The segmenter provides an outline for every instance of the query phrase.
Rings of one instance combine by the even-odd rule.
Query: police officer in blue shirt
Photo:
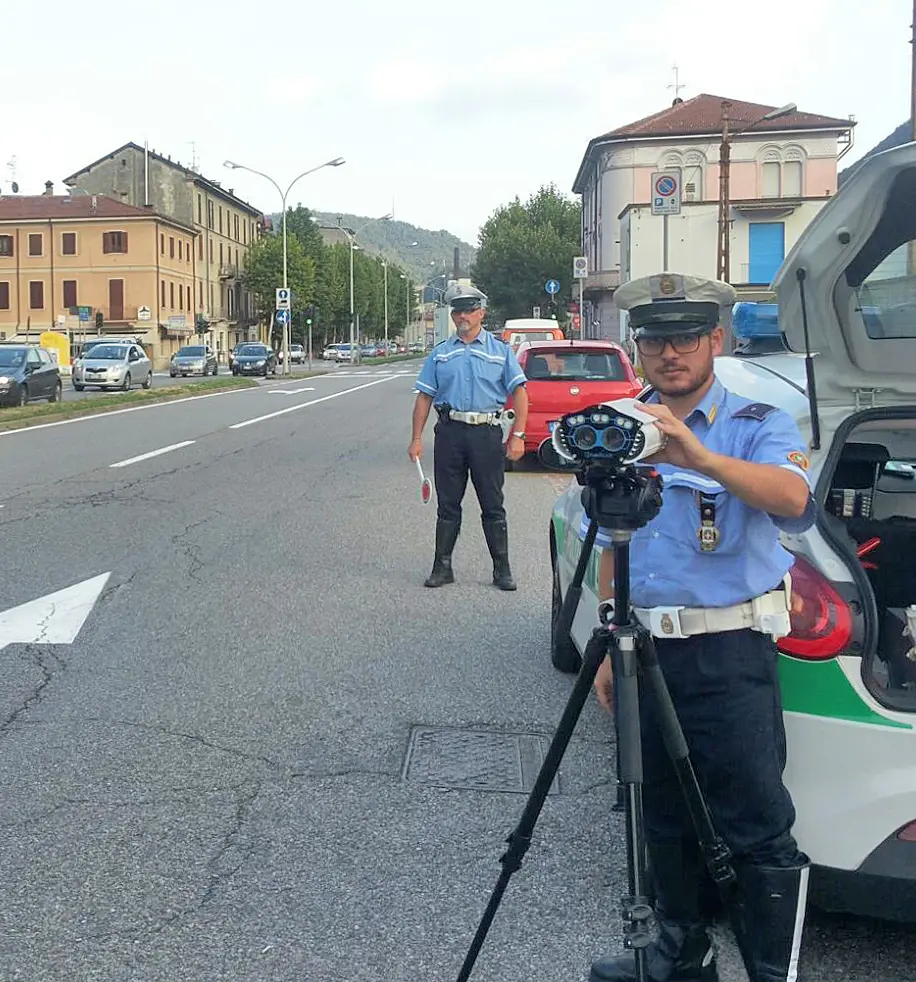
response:
[[[651,461],[663,477],[663,505],[657,517],[633,536],[631,547],[631,593],[635,616],[651,633],[715,826],[732,851],[737,878],[733,922],[751,982],[795,982],[805,908],[809,862],[791,834],[796,812],[783,780],[787,749],[778,684],[775,639],[788,633],[793,556],[779,543],[780,532],[801,532],[816,519],[803,440],[792,418],[777,408],[730,393],[715,376],[713,358],[722,352],[723,320],[737,296],[729,284],[678,274],[663,274],[625,283],[615,294],[616,305],[627,312],[650,391],[645,407],[667,438],[665,449]],[[705,872],[675,774],[664,747],[650,691],[641,696],[645,826],[656,895],[658,938],[648,950],[649,977],[655,982],[716,981],[715,956],[701,911]],[[592,964],[590,982],[627,982],[636,978],[634,955],[630,952],[598,960]],[[610,659],[605,660],[594,683],[600,704],[612,712],[613,694]],[[601,583],[604,596],[613,594],[613,556],[608,535],[602,532]]]
[[[524,453],[524,432],[528,409],[526,378],[511,348],[482,328],[488,298],[476,288],[454,284],[445,295],[457,333],[435,347],[427,359],[415,384],[417,394],[412,419],[412,439],[408,452],[413,461],[422,456],[422,433],[432,406],[440,417],[435,425],[434,470],[438,506],[434,565],[424,586],[437,587],[453,582],[452,553],[461,528],[461,504],[470,474],[481,509],[483,530],[493,562],[493,583],[502,590],[516,590],[509,562],[507,521],[503,501],[504,457],[517,461]],[[504,450],[500,414],[512,394],[515,414],[514,425]]]

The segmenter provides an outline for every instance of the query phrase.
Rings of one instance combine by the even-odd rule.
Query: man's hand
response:
[[[422,440],[418,438],[412,440],[408,449],[408,454],[411,461],[418,461],[422,456]]]
[[[668,438],[664,449],[643,461],[648,464],[666,463],[704,473],[714,455],[704,446],[684,422],[676,417],[667,406],[660,404],[647,404],[639,406],[641,410],[656,418],[658,429]]]
[[[524,456],[525,450],[524,439],[514,436],[510,436],[506,449],[506,455],[509,460],[516,461],[520,459]]]
[[[605,657],[598,669],[593,685],[599,704],[609,713],[613,713],[613,678],[612,663],[610,657]]]

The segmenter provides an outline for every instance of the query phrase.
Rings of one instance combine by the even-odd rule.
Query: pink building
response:
[[[663,219],[651,213],[651,175],[658,170],[679,169],[681,176],[681,212],[669,219],[669,269],[715,277],[718,238],[719,160],[724,118],[727,114],[731,145],[729,237],[731,257],[728,279],[745,298],[768,297],[768,285],[794,241],[837,187],[837,161],[851,148],[854,121],[792,110],[774,119],[762,119],[777,108],[704,94],[685,101],[678,99],[667,109],[599,136],[589,142],[572,189],[582,198],[582,254],[589,258],[589,274],[584,291],[591,304],[591,317],[584,320],[590,334],[617,337],[619,318],[611,298],[619,283],[663,270]]]

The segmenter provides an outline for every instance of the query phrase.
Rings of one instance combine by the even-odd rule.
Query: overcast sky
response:
[[[124,2],[48,0],[38,14],[24,2],[5,6],[2,21],[6,90],[0,129],[0,183],[8,193],[12,157],[21,193],[40,193],[49,178],[61,194],[63,177],[130,140],[190,164],[195,143],[198,169],[266,211],[279,210],[279,194],[261,178],[222,168],[226,157],[266,172],[284,187],[301,171],[339,155],[347,164],[302,178],[288,199],[318,209],[379,216],[394,208],[396,218],[430,229],[446,228],[475,245],[478,228],[497,206],[552,181],[568,193],[589,138],[670,105],[674,63],[679,64],[683,99],[704,92],[778,106],[795,101],[801,110],[859,120],[851,163],[910,115],[911,0],[773,0],[760,6],[723,0],[646,0],[633,5],[597,0],[464,0],[458,5],[435,5],[417,0],[193,1],[161,0],[134,16]]]

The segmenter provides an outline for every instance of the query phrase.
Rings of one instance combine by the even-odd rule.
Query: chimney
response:
[[[43,192],[43,196],[53,197],[53,184],[50,180],[45,183],[45,191]]]
[[[97,195],[91,195],[90,214],[95,214],[97,210],[97,206],[98,202]]]

